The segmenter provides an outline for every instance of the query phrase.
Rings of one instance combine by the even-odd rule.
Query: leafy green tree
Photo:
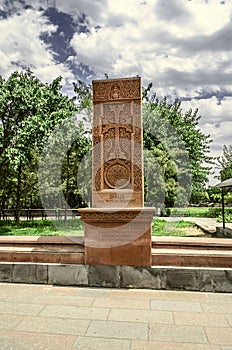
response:
[[[223,149],[223,153],[222,157],[218,157],[218,164],[220,171],[220,173],[221,181],[232,178],[232,145],[226,146],[224,145]]]
[[[28,196],[38,199],[38,193],[35,188],[37,183],[36,173],[38,169],[38,159],[44,147],[45,141],[52,133],[55,127],[63,120],[72,116],[79,111],[79,107],[74,103],[74,99],[70,99],[61,92],[61,77],[56,78],[51,84],[44,84],[29,71],[21,72],[15,71],[6,81],[0,76],[0,171],[0,175],[4,180],[0,186],[1,203],[3,206],[7,203],[16,207],[16,220],[19,221],[19,214],[22,203],[23,194],[28,190],[27,203],[28,201]],[[11,200],[8,199],[9,195]]]
[[[184,198],[188,198],[190,191],[191,193],[190,202],[198,202],[204,190],[211,167],[211,159],[208,155],[209,151],[210,136],[202,133],[198,127],[200,116],[197,115],[197,109],[194,113],[191,109],[184,114],[181,109],[181,102],[176,100],[172,103],[168,103],[166,98],[160,100],[154,95],[149,96],[151,85],[143,91],[144,102],[143,107],[144,113],[144,141],[145,147],[153,151],[155,156],[156,149],[162,150],[163,164],[159,159],[158,161],[163,168],[166,185],[166,195],[165,202],[166,206],[181,205],[180,201],[178,198],[178,191],[183,205]],[[202,164],[209,163],[206,166]]]

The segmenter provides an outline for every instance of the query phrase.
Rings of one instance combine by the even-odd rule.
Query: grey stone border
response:
[[[232,268],[215,268],[181,267],[174,267],[170,266],[164,267],[159,266],[145,267],[117,266],[103,266],[72,264],[58,264],[36,263],[22,263],[0,262],[0,282],[40,284],[46,284],[68,286],[82,286],[97,287],[120,288],[138,288],[162,290],[178,290],[208,292],[232,292]]]

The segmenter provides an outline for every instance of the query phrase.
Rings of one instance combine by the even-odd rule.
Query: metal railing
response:
[[[73,219],[78,216],[80,216],[78,209],[25,209],[21,209],[20,212],[20,218],[23,218],[29,221],[29,220],[33,220],[36,218],[41,218],[42,220],[49,219],[57,219],[55,220],[71,218]],[[0,219],[7,220],[15,220],[16,216],[16,210],[14,209],[2,209],[0,212]]]

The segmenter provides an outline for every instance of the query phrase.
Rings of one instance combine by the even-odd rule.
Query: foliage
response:
[[[220,171],[221,181],[232,178],[232,145],[228,146],[228,147],[224,145],[223,149],[223,153],[222,157],[218,157],[218,164]]]
[[[160,100],[154,95],[149,96],[148,93],[152,85],[143,90],[144,103],[143,106],[144,128],[144,146],[153,153],[159,165],[163,170],[166,188],[165,195],[165,206],[183,206],[191,191],[191,202],[198,203],[206,195],[205,188],[211,167],[209,164],[213,161],[208,155],[209,151],[210,136],[204,134],[199,130],[198,125],[200,117],[197,110],[193,112],[190,108],[189,112],[183,113],[181,109],[181,103],[178,99],[172,103],[168,103],[166,98]],[[178,190],[182,195],[178,201]],[[209,163],[205,167],[203,163]]]
[[[222,202],[222,198],[221,189],[216,187],[209,187],[207,190],[209,201],[209,202],[214,203],[220,203]]]
[[[221,207],[189,207],[187,208],[166,208],[165,211],[167,216],[178,217],[193,217],[212,218],[218,218],[222,215],[222,211]],[[232,213],[232,208],[225,208],[225,212],[226,220]]]
[[[70,118],[80,110],[73,100],[61,93],[61,77],[56,78],[51,84],[45,84],[35,77],[30,71],[20,72],[15,71],[6,81],[0,77],[0,177],[4,179],[0,186],[0,194],[1,208],[12,206],[15,207],[18,214],[21,207],[29,206],[36,206],[40,205],[40,201],[37,186],[37,175],[39,159],[45,143],[47,139],[53,132],[55,127],[62,121]],[[86,138],[82,135],[78,135],[81,140]],[[80,147],[81,141],[75,146]]]

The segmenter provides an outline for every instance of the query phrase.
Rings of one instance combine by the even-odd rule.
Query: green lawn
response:
[[[174,216],[179,217],[177,216],[186,217],[198,217],[213,218],[217,218],[219,222],[220,221],[222,220],[222,211],[221,207],[189,207],[185,208],[166,208],[166,212],[167,216]],[[225,217],[227,222],[232,222],[232,208],[225,208]]]
[[[168,222],[164,220],[156,219],[154,221],[153,219],[152,230],[152,235],[155,236],[183,236],[183,237],[192,235],[188,232],[188,229],[191,229],[195,227],[195,224],[191,222],[182,220],[175,222]]]
[[[18,225],[13,221],[0,221],[0,235],[3,236],[10,236],[8,235],[17,236],[81,236],[84,234],[83,229],[83,222],[79,219],[71,219],[66,222],[59,220],[45,220],[23,221]],[[154,219],[152,225],[152,235],[167,236],[189,236],[187,230],[194,227],[193,223],[181,220],[182,221],[169,223],[163,220]]]
[[[0,221],[0,235],[3,236],[13,235],[14,236],[24,236],[22,235],[29,236],[79,236],[83,235],[83,224],[80,219],[72,219],[74,220],[69,220],[65,223],[64,221],[60,220],[41,220],[27,221],[23,221],[18,225],[13,221]]]

